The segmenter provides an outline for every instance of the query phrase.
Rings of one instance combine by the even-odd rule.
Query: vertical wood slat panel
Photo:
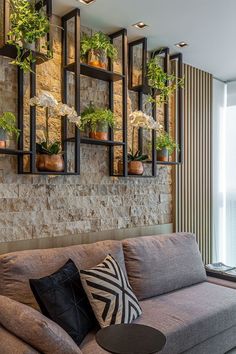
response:
[[[211,251],[212,229],[211,194],[211,172],[212,174],[211,157],[212,149],[211,145],[212,139],[211,135],[212,127],[212,75],[200,70],[184,64],[185,85],[184,106],[184,158],[183,165],[179,167],[176,172],[176,231],[183,232],[192,232],[196,234],[197,240],[204,262],[207,263],[211,261],[212,252]]]

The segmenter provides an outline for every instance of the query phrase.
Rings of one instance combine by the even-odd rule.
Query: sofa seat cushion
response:
[[[147,325],[154,327],[164,333],[167,339],[166,345],[160,354],[178,354],[183,352],[236,325],[236,291],[232,289],[226,288],[205,282],[167,294],[142,301],[140,302],[143,312],[142,316],[135,321],[135,323]],[[103,354],[107,352],[97,345],[93,334],[91,332],[85,339],[81,346],[83,354]]]
[[[30,288],[29,279],[36,279],[45,277],[55,272],[61,267],[71,258],[79,270],[91,268],[104,260],[107,254],[111,254],[119,263],[126,275],[123,251],[121,242],[117,241],[102,241],[93,244],[79,245],[67,247],[51,249],[43,249],[17,252],[1,255],[0,256],[0,295],[3,295],[33,307],[39,310],[39,307]]]
[[[123,247],[127,272],[131,287],[139,300],[145,299],[166,293],[201,282],[206,281],[206,273],[202,261],[198,246],[194,235],[185,233],[176,233],[176,234],[153,236],[149,236],[124,240]]]

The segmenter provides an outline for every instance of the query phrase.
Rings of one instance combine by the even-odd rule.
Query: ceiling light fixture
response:
[[[189,46],[188,45],[186,42],[182,41],[174,45],[177,46],[175,47],[182,48]]]
[[[82,4],[89,5],[95,2],[97,0],[79,0]]]
[[[149,26],[143,22],[139,22],[135,24],[132,25],[135,27],[139,29],[142,29]]]

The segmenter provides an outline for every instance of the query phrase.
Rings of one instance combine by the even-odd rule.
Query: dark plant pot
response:
[[[108,140],[108,133],[106,132],[100,132],[94,131],[96,132],[90,132],[89,135],[90,138],[98,140]]]
[[[3,129],[0,128],[0,148],[6,148],[7,132]]]
[[[55,155],[57,154],[51,155],[43,154],[39,154],[37,155],[36,166],[39,171],[43,171],[48,172],[46,171],[53,172],[60,172],[64,171],[64,160],[62,155],[61,154]]]
[[[144,171],[143,163],[140,161],[130,161],[128,164],[128,174],[133,175],[143,175]]]
[[[169,158],[168,150],[165,148],[161,150],[157,150],[157,161],[166,162],[168,162],[168,156]]]

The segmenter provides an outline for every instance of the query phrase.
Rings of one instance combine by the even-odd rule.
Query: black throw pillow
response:
[[[39,279],[30,279],[30,286],[43,314],[48,317],[62,327],[73,339],[79,346],[84,338],[95,325],[96,321],[92,309],[82,286],[79,272],[73,261],[70,260],[56,272],[46,277]]]

